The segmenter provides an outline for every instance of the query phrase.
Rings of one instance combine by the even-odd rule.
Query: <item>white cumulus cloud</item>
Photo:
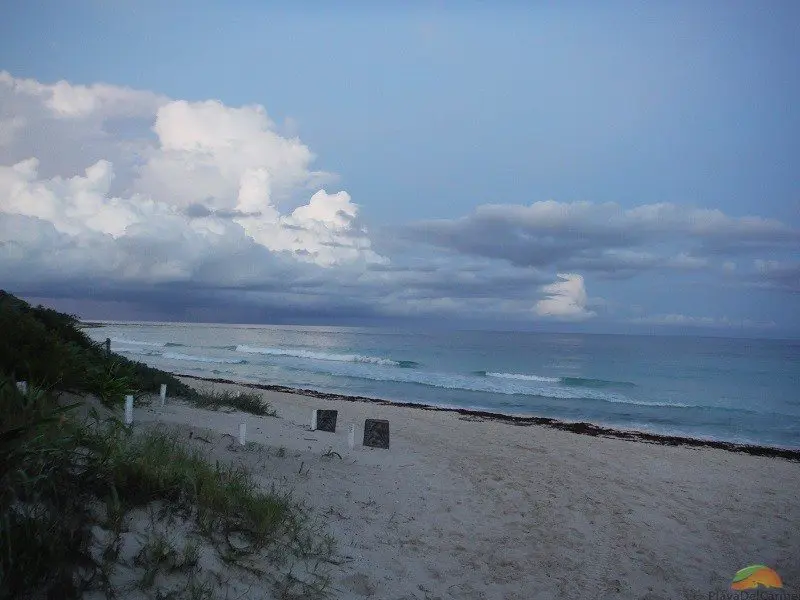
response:
[[[556,276],[560,279],[553,283],[544,286],[540,289],[547,296],[535,303],[534,310],[539,316],[550,317],[563,320],[583,320],[595,316],[595,313],[587,308],[588,300],[583,277],[579,274],[569,273],[560,273]]]
[[[715,274],[760,288],[796,293],[800,286],[796,256],[800,229],[772,219],[730,216],[718,210],[655,203],[628,208],[615,204],[546,202],[483,205],[459,219],[422,222],[403,229],[389,226],[376,234],[364,227],[359,202],[366,201],[334,187],[335,176],[316,169],[314,152],[296,136],[277,126],[262,105],[229,106],[217,100],[189,101],[109,84],[45,83],[0,72],[0,282],[9,289],[44,297],[92,298],[92,302],[126,302],[168,314],[216,319],[219,306],[238,303],[252,319],[269,319],[279,312],[323,317],[379,315],[583,321],[619,305],[588,298],[582,272],[592,285],[627,285],[623,280],[658,272],[703,279]],[[661,315],[657,319],[669,325],[706,324],[706,320]]]
[[[234,208],[243,182],[258,172],[261,179],[261,193],[258,198],[260,204],[270,204],[323,179],[324,174],[309,170],[315,155],[299,139],[282,137],[275,130],[275,126],[262,106],[228,107],[217,101],[196,102],[172,101],[160,107],[156,114],[153,129],[159,139],[157,145],[149,150],[136,183],[136,189],[158,198],[168,197],[176,204],[185,206],[201,200],[213,208]]]
[[[217,101],[189,102],[110,85],[76,85],[63,81],[53,84],[15,78],[2,71],[0,85],[0,219],[26,217],[25,231],[40,230],[42,235],[8,236],[0,253],[0,268],[11,269],[23,249],[28,273],[52,274],[47,253],[36,244],[69,246],[74,271],[80,264],[95,265],[94,255],[100,247],[117,261],[117,268],[107,277],[186,281],[212,264],[219,269],[220,247],[242,245],[320,267],[387,262],[371,249],[371,242],[359,220],[359,208],[345,191],[330,193],[320,187],[327,175],[310,169],[315,155],[298,139],[281,136],[262,106],[229,107]],[[235,268],[237,253],[233,252],[229,272],[241,273],[244,284],[264,274]]]

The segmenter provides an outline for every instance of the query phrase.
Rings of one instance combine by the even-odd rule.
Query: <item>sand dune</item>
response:
[[[327,520],[338,545],[337,565],[331,567],[333,597],[342,598],[414,599],[647,598],[707,598],[729,592],[730,579],[739,568],[755,563],[768,564],[782,576],[787,592],[800,593],[800,462],[731,453],[720,449],[676,447],[582,435],[535,426],[525,427],[453,414],[265,391],[260,393],[279,411],[280,419],[201,410],[177,402],[137,412],[137,423],[168,422],[186,434],[187,441],[210,450],[217,458],[247,465],[265,487],[275,482],[291,488]],[[357,441],[366,417],[385,418],[391,422],[391,450],[347,447],[347,425],[357,423]],[[340,422],[336,434],[308,431],[311,408],[337,408]],[[247,422],[249,448],[228,450],[232,440],[219,434],[235,434],[241,421]],[[212,444],[189,439],[189,431],[212,431]]]

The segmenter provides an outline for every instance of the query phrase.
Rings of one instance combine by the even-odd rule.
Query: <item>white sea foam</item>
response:
[[[348,365],[343,364],[326,367],[313,368],[318,372],[327,374],[379,381],[415,384],[445,389],[495,393],[507,395],[518,395],[563,398],[590,398],[604,400],[613,397],[613,395],[594,390],[588,390],[573,388],[563,388],[542,382],[496,379],[481,376],[425,371],[417,369],[383,369],[367,368],[361,365]]]
[[[167,359],[167,360],[190,361],[205,363],[226,364],[241,364],[246,363],[245,359],[202,356],[193,355],[171,352],[163,352],[156,349],[148,349],[136,347],[130,348],[115,348],[114,351],[123,354],[137,356]]]
[[[553,385],[554,381],[542,381],[531,379],[494,378],[480,376],[426,371],[415,369],[369,369],[363,366],[342,364],[313,370],[319,373],[378,381],[414,384],[443,389],[476,392],[569,400],[595,400],[604,402],[656,407],[688,408],[692,405],[678,403],[641,401],[618,393],[578,387],[565,387]]]
[[[167,344],[164,342],[150,342],[135,340],[124,338],[119,338],[113,337],[109,339],[113,342],[130,345],[137,346],[159,347],[163,347]]]
[[[552,383],[558,383],[562,380],[557,377],[549,377],[536,375],[496,372],[487,372],[486,377],[492,377],[506,379]]]
[[[154,349],[150,350],[140,347],[130,347],[128,348],[124,347],[120,348],[115,346],[112,351],[117,353],[133,355],[140,356],[161,356],[161,351]]]
[[[166,352],[161,356],[166,359],[186,361],[191,361],[207,363],[226,364],[242,364],[246,362],[244,359],[237,359],[214,357],[190,355],[180,353]]]
[[[178,324],[151,326],[119,324],[85,331],[100,344],[113,335],[112,351],[166,370],[263,383],[279,383],[295,387],[398,400],[471,407],[510,414],[532,414],[600,423],[607,419],[613,426],[640,429],[674,427],[677,433],[733,439],[730,424],[735,419],[737,434],[763,444],[800,448],[797,431],[788,425],[797,421],[800,410],[789,373],[782,366],[797,358],[798,344],[748,342],[747,352],[736,340],[704,339],[677,339],[654,345],[650,339],[634,337],[605,340],[596,336],[480,333],[460,334],[399,330],[299,327],[265,327]],[[161,354],[172,351],[213,358],[245,359],[247,364],[226,364],[166,358]],[[763,359],[764,376],[752,377],[750,355]],[[671,378],[659,375],[672,370]],[[186,347],[173,347],[178,340]]]
[[[245,345],[236,345],[236,351],[238,352],[277,356],[284,356],[317,360],[340,362],[362,363],[386,366],[399,366],[400,362],[389,359],[355,354],[338,354],[310,351],[298,349],[279,348],[269,347],[253,347]]]

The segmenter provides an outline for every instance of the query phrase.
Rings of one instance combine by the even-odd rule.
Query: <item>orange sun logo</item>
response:
[[[782,582],[780,577],[776,571],[764,565],[751,565],[740,570],[736,573],[731,584],[731,589],[736,590],[745,590],[758,588],[760,586],[767,588],[782,588]]]

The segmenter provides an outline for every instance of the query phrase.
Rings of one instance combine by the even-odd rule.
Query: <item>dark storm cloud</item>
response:
[[[529,205],[484,205],[461,219],[428,221],[412,224],[407,230],[413,239],[435,246],[452,249],[464,254],[504,260],[516,265],[561,269],[578,269],[610,274],[631,274],[652,269],[697,269],[706,257],[746,253],[788,252],[800,246],[800,231],[774,220],[754,217],[735,218],[716,210],[686,208],[668,204],[646,205],[626,210],[616,204],[564,203],[548,201]]]
[[[484,205],[457,219],[421,222],[403,229],[363,222],[359,206],[374,206],[375,198],[317,191],[319,173],[310,171],[311,152],[298,140],[280,138],[256,107],[230,108],[217,101],[198,103],[177,101],[112,86],[47,85],[0,75],[0,285],[16,293],[86,308],[85,316],[233,322],[343,321],[402,317],[431,318],[444,322],[463,318],[527,322],[544,318],[619,319],[635,305],[643,305],[642,315],[668,297],[659,311],[669,323],[724,323],[717,318],[679,315],[672,306],[687,298],[683,312],[727,314],[718,304],[733,296],[726,285],[717,296],[693,286],[723,283],[780,292],[783,305],[772,312],[787,322],[796,319],[790,294],[799,291],[796,252],[800,242],[798,230],[771,219],[731,216],[722,212],[656,203],[625,209],[615,204],[540,202],[530,205]],[[749,314],[756,303],[744,298],[738,312]],[[665,280],[662,290],[651,290],[651,282]]]
[[[101,305],[123,302],[136,308],[130,319],[160,312],[165,319],[215,320],[227,322],[280,321],[325,319],[381,318],[407,314],[422,315],[440,310],[444,298],[454,318],[468,312],[501,315],[509,311],[522,314],[533,306],[539,285],[549,280],[547,276],[531,269],[488,264],[440,265],[379,267],[366,271],[345,268],[329,269],[281,258],[254,245],[236,256],[235,263],[228,254],[211,255],[193,269],[190,278],[180,281],[121,280],[113,274],[80,273],[61,279],[36,276],[25,279],[13,277],[4,282],[10,290],[28,297],[49,298],[60,301],[85,299],[91,302],[95,313]],[[150,260],[154,265],[164,260],[168,245],[163,248],[150,248]],[[148,262],[140,271],[147,272],[152,265]]]

